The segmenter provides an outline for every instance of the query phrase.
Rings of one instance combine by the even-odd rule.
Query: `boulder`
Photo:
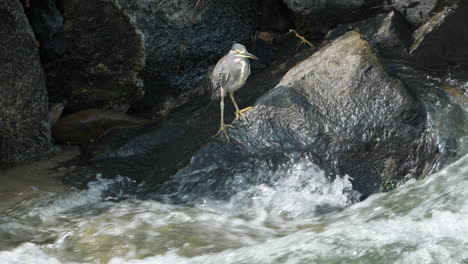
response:
[[[285,75],[277,86],[259,99],[252,110],[246,113],[248,121],[233,122],[236,128],[228,131],[232,141],[218,140],[209,143],[196,153],[187,167],[177,173],[175,177],[162,188],[170,192],[185,190],[203,196],[216,195],[225,195],[225,185],[241,181],[250,181],[249,172],[260,161],[276,164],[288,159],[290,154],[305,155],[327,172],[330,177],[337,175],[349,175],[353,180],[353,187],[365,197],[406,179],[423,175],[431,168],[438,155],[437,143],[427,126],[424,108],[406,89],[404,85],[389,73],[367,41],[363,40],[361,35],[355,32],[350,32],[324,47],[312,56],[298,64]],[[269,182],[268,177],[262,177],[260,181]]]
[[[447,8],[433,17],[414,32],[413,37],[414,41],[410,49],[410,53],[416,63],[431,69],[438,70],[444,70],[456,67],[464,70],[468,70],[468,50],[466,46],[468,42],[468,26],[466,16],[468,13],[468,1],[459,1],[458,4]]]
[[[63,58],[46,64],[47,82],[52,102],[60,102],[67,101],[67,108],[69,112],[86,108],[106,108],[123,111],[127,111],[130,106],[144,95],[143,83],[139,75],[145,64],[145,56],[144,37],[134,24],[135,23],[116,1],[106,0],[85,2],[73,0],[65,0],[64,5],[64,10],[66,14],[65,29],[65,40],[66,50]]]
[[[47,93],[35,38],[21,5],[20,1],[0,1],[0,4],[0,51],[0,56],[2,64],[0,68],[0,162],[16,162],[38,158],[48,153],[51,147],[50,136],[50,126],[48,122],[48,102]]]

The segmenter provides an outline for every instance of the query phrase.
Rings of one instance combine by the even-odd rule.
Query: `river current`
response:
[[[349,178],[337,178],[331,182],[312,164],[305,161],[294,164],[286,171],[276,171],[285,176],[273,186],[259,185],[250,187],[232,196],[229,200],[215,201],[203,199],[191,205],[175,204],[152,200],[138,200],[123,190],[133,183],[124,177],[113,180],[101,179],[90,183],[87,190],[64,194],[51,194],[21,203],[0,217],[0,263],[112,263],[266,263],[468,263],[468,165],[468,156],[464,156],[451,165],[421,181],[410,181],[390,193],[374,195],[362,202],[356,203],[359,194],[353,191]]]

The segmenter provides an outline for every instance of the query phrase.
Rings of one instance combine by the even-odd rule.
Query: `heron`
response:
[[[216,100],[220,98],[221,122],[219,130],[213,137],[219,136],[218,135],[223,132],[228,141],[229,137],[226,130],[228,128],[234,128],[233,126],[224,123],[224,98],[228,93],[234,105],[236,120],[240,117],[245,118],[244,113],[253,107],[248,107],[241,110],[240,111],[234,97],[234,92],[244,86],[250,74],[250,68],[249,59],[254,59],[259,60],[256,56],[248,52],[244,45],[235,42],[232,46],[228,54],[221,58],[217,63],[211,75],[212,88],[211,99]]]

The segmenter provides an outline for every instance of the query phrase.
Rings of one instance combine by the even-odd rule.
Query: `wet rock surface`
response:
[[[385,182],[395,182],[412,177],[423,175],[433,164],[438,152],[435,141],[427,127],[424,111],[420,103],[410,94],[399,80],[391,76],[368,43],[355,31],[340,38],[297,65],[286,74],[277,86],[259,99],[247,116],[249,122],[235,122],[236,129],[229,130],[230,143],[221,140],[212,142],[201,148],[192,159],[188,167],[180,171],[168,185],[170,190],[174,190],[174,185],[190,178],[191,182],[202,181],[211,186],[215,196],[217,183],[231,180],[232,171],[249,170],[253,163],[248,161],[255,157],[265,160],[287,157],[287,153],[305,153],[332,176],[347,174],[353,178],[353,187],[365,196],[380,190],[381,184]],[[175,187],[180,189],[195,188],[192,186],[185,185]]]
[[[15,162],[33,159],[41,157],[48,153],[51,147],[50,128],[48,121],[48,98],[38,52],[36,40],[19,1],[1,1],[0,8],[0,55],[2,65],[0,69],[0,162]]]

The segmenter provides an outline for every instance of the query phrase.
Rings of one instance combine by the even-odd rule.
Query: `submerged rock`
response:
[[[51,147],[50,136],[50,127],[48,121],[48,99],[36,41],[33,33],[22,8],[20,1],[0,1],[0,8],[0,56],[1,60],[0,75],[0,162],[16,162],[38,158],[49,152]]]
[[[127,114],[110,110],[94,109],[87,109],[89,110],[84,110],[68,115],[56,122],[52,128],[54,139],[58,142],[64,143],[85,144],[93,141],[99,137],[104,135],[114,129],[126,127],[137,126],[152,124],[154,122],[149,119],[134,117]]]
[[[190,165],[178,173],[168,185],[172,191],[174,185],[181,184],[178,189],[193,188],[194,182],[203,182],[210,186],[203,191],[205,195],[215,194],[218,183],[231,182],[230,176],[243,170],[247,172],[252,165],[251,159],[271,160],[284,159],[290,153],[305,153],[331,176],[346,174],[353,178],[353,187],[366,197],[393,182],[423,175],[428,172],[437,157],[437,147],[431,134],[427,128],[424,110],[419,102],[409,94],[404,85],[389,73],[367,41],[363,40],[361,35],[355,32],[351,32],[324,47],[309,58],[298,64],[285,75],[277,86],[258,100],[253,109],[247,113],[248,122],[235,122],[236,129],[228,130],[232,142],[215,141],[206,145],[193,157]]]
[[[415,61],[419,64],[432,69],[440,69],[445,70],[456,67],[461,69],[468,70],[468,51],[467,47],[468,39],[468,25],[466,17],[468,13],[468,1],[461,1],[456,5],[445,9],[441,12],[433,17],[413,33],[413,37],[414,41],[410,49],[410,53]]]

